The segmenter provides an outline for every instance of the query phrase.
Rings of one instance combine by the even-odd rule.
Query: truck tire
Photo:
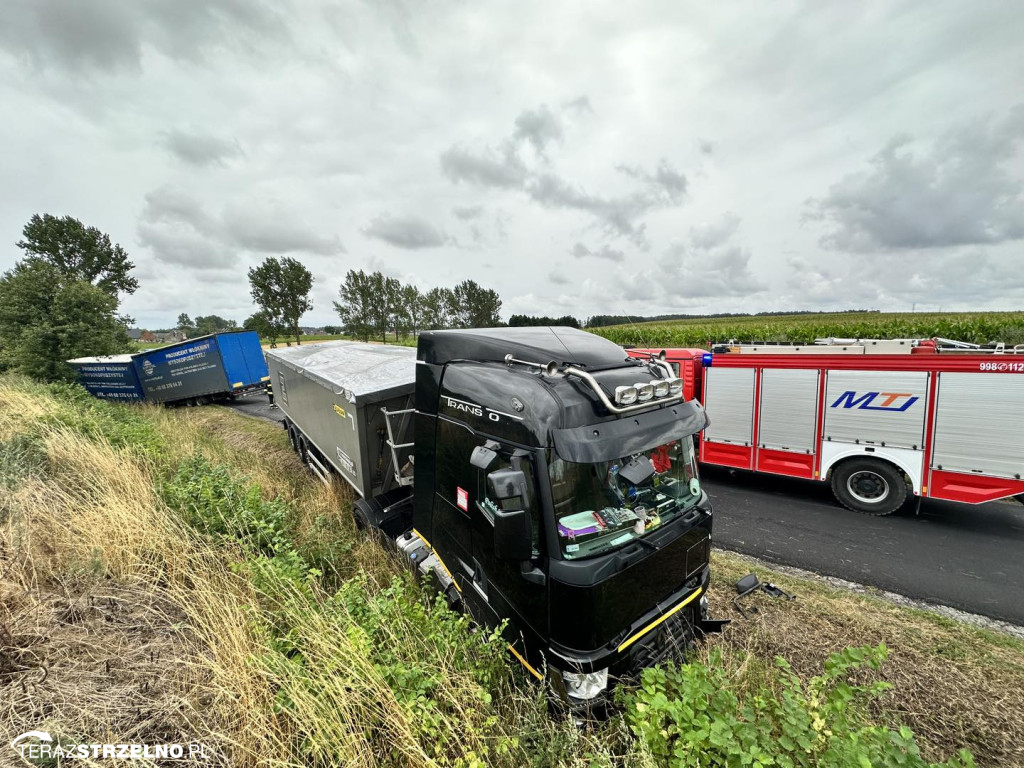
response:
[[[361,532],[378,545],[391,549],[395,549],[395,543],[379,528],[380,514],[380,505],[373,500],[357,499],[353,504],[353,515],[357,531]]]
[[[309,461],[308,456],[308,448],[305,436],[297,435],[297,451],[303,465],[308,465]]]
[[[841,463],[832,470],[831,486],[834,494],[841,504],[851,510],[868,515],[881,516],[892,514],[905,503],[908,493],[907,484],[901,471],[888,462],[866,457],[849,459]]]

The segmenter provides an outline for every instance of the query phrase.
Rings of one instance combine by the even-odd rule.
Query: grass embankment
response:
[[[709,342],[784,342],[804,344],[811,343],[817,338],[922,338],[939,337],[974,343],[1002,342],[1008,345],[1024,344],[1024,312],[978,312],[974,313],[847,313],[726,318],[701,318],[620,325],[588,329],[617,343],[640,346],[703,347]]]
[[[945,760],[968,746],[983,766],[1024,763],[1024,644],[932,616],[780,576],[771,577],[800,596],[790,604],[764,598],[753,621],[741,620],[700,650],[694,663],[649,674],[642,688],[625,691],[620,716],[584,731],[548,711],[542,687],[529,683],[497,637],[471,628],[464,618],[439,606],[405,577],[400,566],[377,545],[356,535],[349,519],[347,492],[323,488],[303,471],[280,429],[218,408],[169,410],[98,403],[74,387],[52,388],[0,377],[0,518],[3,522],[0,633],[0,720],[5,734],[46,729],[65,742],[204,743],[216,756],[206,765],[837,765],[922,765],[909,725],[928,759]],[[728,585],[749,568],[740,560],[716,554],[713,602],[720,614],[730,615]],[[789,669],[772,662],[776,654],[788,660]]]

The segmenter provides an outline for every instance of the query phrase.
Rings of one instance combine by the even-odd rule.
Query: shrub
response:
[[[903,726],[896,730],[872,724],[865,705],[890,687],[884,681],[861,685],[851,681],[852,674],[865,666],[876,670],[888,654],[884,645],[852,647],[829,656],[823,674],[813,677],[805,686],[782,657],[776,657],[774,673],[744,692],[724,666],[719,650],[712,650],[707,664],[696,663],[645,670],[639,689],[627,696],[626,718],[632,731],[655,756],[673,766],[730,767],[737,766],[796,768],[801,767],[869,768],[938,766],[923,760],[911,730]],[[963,751],[943,765],[953,768],[974,766],[970,752]]]
[[[264,499],[259,486],[234,478],[226,465],[212,466],[203,456],[195,455],[181,464],[174,478],[162,485],[162,496],[169,506],[183,515],[187,523],[201,533],[217,538],[225,538],[239,542],[252,553],[262,554],[272,557],[293,551],[290,533],[291,510],[286,502],[277,498],[269,500]]]

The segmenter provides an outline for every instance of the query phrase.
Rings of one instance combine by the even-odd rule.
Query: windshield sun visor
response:
[[[556,454],[565,461],[583,463],[615,460],[620,457],[635,454],[697,433],[707,425],[708,420],[704,409],[693,400],[647,413],[627,416],[618,420],[566,429],[552,430],[552,436]]]

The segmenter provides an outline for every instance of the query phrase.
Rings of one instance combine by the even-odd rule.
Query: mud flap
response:
[[[731,623],[731,619],[715,619],[708,617],[706,618],[702,617],[698,624],[698,628],[701,634],[706,634],[721,633],[726,626]]]

